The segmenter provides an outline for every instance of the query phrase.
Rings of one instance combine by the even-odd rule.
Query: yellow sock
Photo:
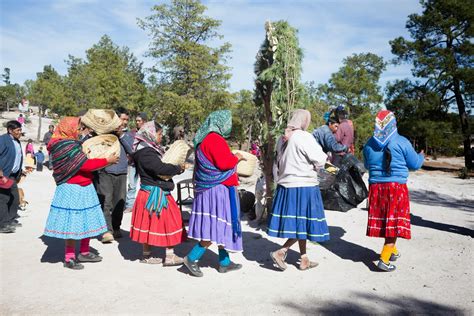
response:
[[[385,245],[384,245],[383,249],[381,253],[380,258],[383,262],[388,264],[389,262],[390,257],[393,251],[393,247]]]
[[[399,253],[397,248],[395,247],[397,246],[394,246],[392,252],[394,255],[398,255]]]

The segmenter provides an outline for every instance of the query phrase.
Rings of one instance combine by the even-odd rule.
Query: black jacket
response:
[[[153,148],[147,147],[139,150],[133,154],[133,157],[136,169],[140,177],[141,183],[147,185],[158,186],[166,191],[172,191],[174,188],[174,182],[171,180],[164,180],[157,175],[166,175],[173,176],[179,174],[181,170],[180,166],[164,163],[161,161],[160,156]]]

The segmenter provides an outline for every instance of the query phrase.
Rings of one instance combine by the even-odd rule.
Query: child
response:
[[[367,236],[386,238],[377,266],[381,270],[390,272],[396,269],[392,262],[399,258],[400,254],[395,246],[397,237],[411,239],[409,195],[406,183],[410,170],[417,170],[422,166],[424,159],[423,152],[417,154],[409,141],[397,132],[396,118],[392,112],[383,110],[377,113],[374,134],[365,145],[363,150],[365,167],[369,170],[369,202]]]
[[[43,169],[43,163],[45,159],[45,156],[43,152],[42,153],[43,147],[40,147],[38,152],[35,155],[37,167],[36,170],[38,171],[42,171]]]

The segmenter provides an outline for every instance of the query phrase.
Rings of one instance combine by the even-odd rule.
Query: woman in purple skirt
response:
[[[233,155],[225,139],[229,137],[232,127],[232,118],[230,110],[222,110],[211,113],[197,132],[194,141],[196,157],[194,180],[195,194],[189,226],[188,236],[199,241],[184,259],[184,264],[194,276],[200,277],[204,276],[199,267],[198,262],[209,246],[213,243],[217,244],[219,249],[219,272],[224,273],[240,269],[241,265],[230,261],[228,251],[237,252],[242,251],[242,240],[240,222],[240,209],[237,188],[239,184],[236,169],[237,164],[243,157],[239,154]]]

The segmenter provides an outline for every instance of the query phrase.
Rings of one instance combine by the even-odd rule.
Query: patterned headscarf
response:
[[[81,143],[77,140],[78,134],[79,118],[75,117],[64,117],[59,123],[54,132],[51,140],[48,145],[48,149],[50,152],[50,158],[53,168],[53,177],[58,185],[66,182],[79,171],[82,166],[87,160],[87,158],[83,152]]]
[[[140,129],[135,136],[135,139],[133,145],[133,150],[135,152],[143,147],[150,147],[157,151],[161,157],[164,153],[164,150],[161,145],[156,143],[156,130],[154,121],[149,121],[144,124]]]
[[[285,141],[289,140],[293,133],[297,130],[301,130],[305,131],[309,126],[311,121],[311,115],[309,111],[301,109],[296,109],[293,113],[291,118],[287,125],[287,127],[285,130],[285,134],[283,140]]]
[[[379,145],[383,148],[386,146],[391,137],[397,133],[397,128],[396,119],[394,115],[391,111],[383,110],[378,112],[375,122],[374,138]]]
[[[232,129],[232,115],[230,110],[218,110],[220,111],[215,111],[210,114],[209,115],[201,126],[196,133],[194,140],[194,147],[196,148],[204,139],[210,132],[215,132],[221,135],[222,137],[227,138],[229,137]]]

